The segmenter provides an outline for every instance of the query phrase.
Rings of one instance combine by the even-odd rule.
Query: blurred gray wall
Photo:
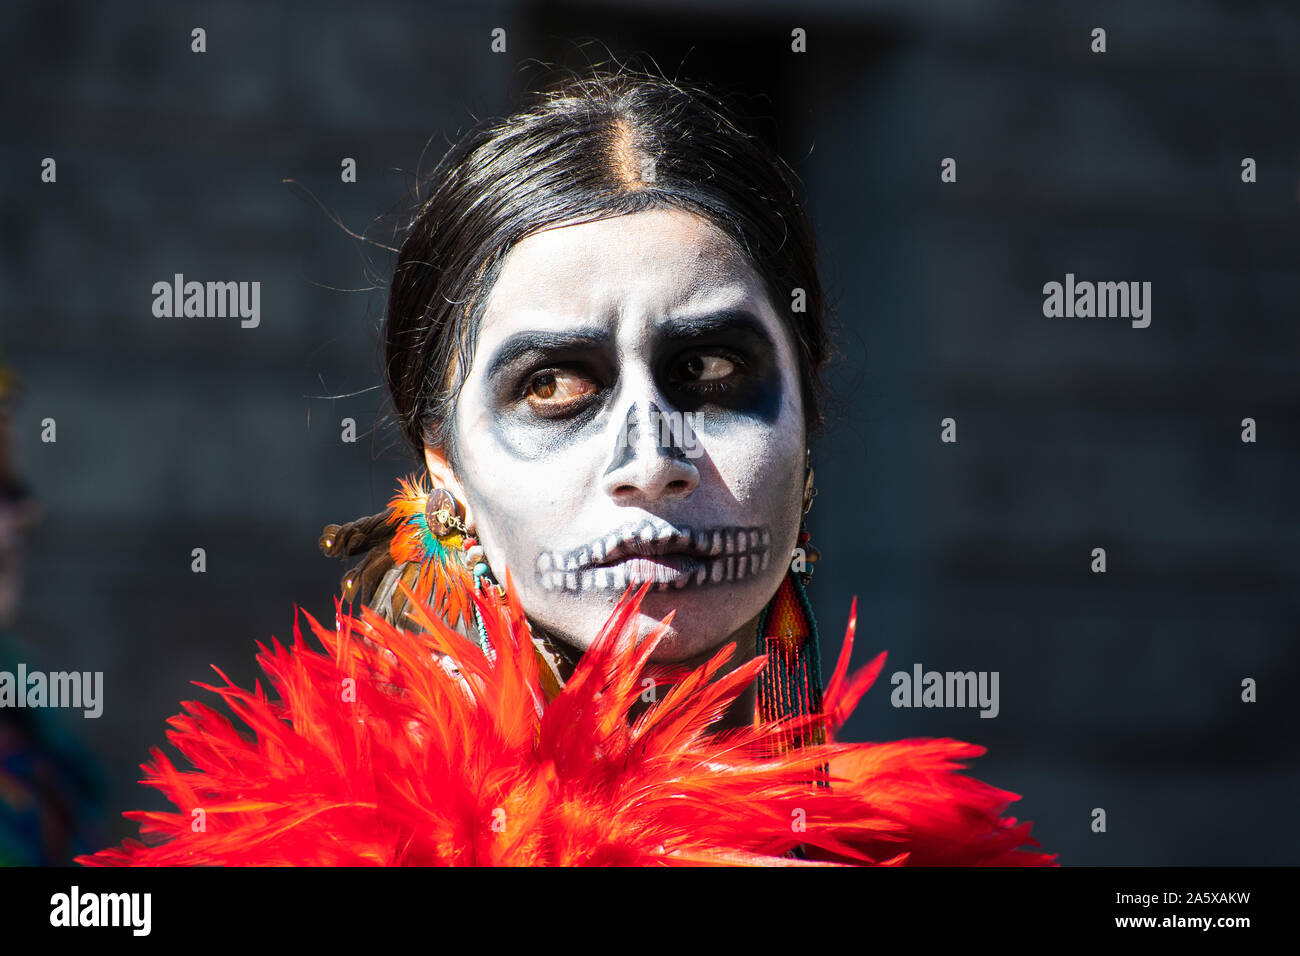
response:
[[[828,428],[813,447],[820,494],[809,520],[824,559],[812,585],[826,656],[833,662],[853,594],[859,596],[858,662],[885,648],[891,659],[847,730],[850,740],[951,735],[989,746],[973,773],[1025,797],[1013,810],[1065,864],[1275,864],[1300,862],[1296,717],[1299,550],[1300,333],[1296,323],[1300,11],[1284,3],[1094,3],[1088,13],[975,0],[963,3],[348,4],[26,3],[0,12],[5,65],[0,340],[28,386],[17,424],[18,458],[45,506],[18,628],[49,669],[104,670],[109,703],[102,719],[77,723],[110,778],[106,839],[134,833],[116,811],[159,804],[133,781],[180,699],[217,664],[240,683],[255,678],[254,641],[290,637],[294,602],[328,621],[341,567],[316,553],[321,526],[381,509],[399,475],[416,467],[383,415],[376,333],[392,256],[332,223],[389,243],[380,219],[473,117],[507,111],[528,57],[582,63],[573,41],[594,37],[616,52],[649,52],[664,70],[730,91],[806,181],[840,344]],[[1117,319],[1045,319],[1041,286],[1070,272],[1082,279],[1152,281],[1153,322],[1144,330]],[[919,662],[929,669],[999,671],[1002,713],[891,708],[889,675]],[[153,317],[151,286],[179,272],[194,280],[260,280],[262,323]],[[363,433],[355,445],[340,442],[340,420],[351,415]],[[1241,678],[1259,680],[1259,703],[1240,702]],[[58,159],[58,184],[39,182],[43,157]],[[342,157],[357,158],[359,182],[340,183]],[[1107,29],[1109,52],[1090,53],[1090,29]],[[207,29],[208,53],[189,52],[192,27]],[[941,158],[958,160],[958,182],[939,182]],[[1258,420],[1258,443],[1240,442],[1240,419]],[[791,28],[808,30],[808,53],[790,52]],[[1240,182],[1243,156],[1258,160],[1259,182]],[[507,29],[507,54],[489,52],[492,28]],[[938,441],[942,418],[957,420],[957,444]],[[1107,549],[1108,573],[1090,573],[1092,548]],[[193,547],[207,549],[207,574],[190,573]],[[44,418],[57,420],[58,443],[39,441]],[[1095,807],[1108,811],[1107,833],[1090,832]]]

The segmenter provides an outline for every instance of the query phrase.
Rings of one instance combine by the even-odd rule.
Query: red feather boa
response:
[[[308,647],[296,622],[292,647],[259,645],[258,659],[279,699],[232,685],[210,686],[252,734],[203,704],[186,701],[166,736],[197,770],[183,773],[157,748],[143,782],[164,792],[179,812],[130,812],[143,837],[77,860],[88,865],[481,865],[801,864],[811,861],[890,865],[1050,865],[1055,857],[1028,850],[1030,825],[1000,816],[1015,796],[960,773],[984,748],[948,739],[852,744],[832,737],[883,667],[884,653],[849,679],[853,618],[819,717],[710,733],[708,728],[763,667],[761,657],[717,678],[733,647],[683,677],[635,718],[651,653],[663,629],[637,644],[634,622],[645,589],[624,598],[559,695],[545,700],[525,619],[517,602],[472,591],[497,653],[494,663],[412,596],[422,634],[394,628],[367,608],[358,619],[338,614],[335,632],[306,615],[326,654]],[[790,750],[780,742],[808,722],[824,725],[828,743]]]

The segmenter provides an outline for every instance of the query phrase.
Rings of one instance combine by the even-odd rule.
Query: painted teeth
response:
[[[594,563],[606,560],[621,541],[692,550],[700,564],[694,572],[655,583],[654,590],[680,589],[691,583],[698,585],[742,580],[766,570],[771,564],[771,531],[764,527],[702,529],[680,528],[648,521],[627,526],[589,545],[568,552],[550,551],[541,553],[536,561],[537,578],[544,589],[571,591],[591,589],[625,591],[629,578],[623,567],[591,567]]]

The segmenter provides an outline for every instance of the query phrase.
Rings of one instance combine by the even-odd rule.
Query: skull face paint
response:
[[[806,439],[795,347],[750,262],[717,227],[688,211],[660,209],[544,230],[519,242],[506,257],[486,303],[473,359],[455,409],[457,485],[489,563],[504,583],[506,569],[530,619],[573,647],[586,649],[626,586],[653,580],[655,586],[642,605],[642,631],[675,610],[671,630],[654,655],[658,661],[681,661],[713,649],[749,628],[782,579],[796,540],[802,501]]]

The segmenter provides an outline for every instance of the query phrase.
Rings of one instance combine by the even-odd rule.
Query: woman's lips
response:
[[[537,561],[537,579],[544,589],[552,591],[622,590],[649,582],[664,590],[740,581],[757,575],[769,567],[771,558],[771,533],[764,527],[721,527],[693,530],[645,522],[605,536],[588,545],[565,552],[544,552]]]
[[[704,564],[702,559],[679,552],[651,557],[631,557],[594,566],[609,571],[619,569],[624,573],[626,583],[637,585],[647,582],[664,583],[679,587],[685,586]]]

